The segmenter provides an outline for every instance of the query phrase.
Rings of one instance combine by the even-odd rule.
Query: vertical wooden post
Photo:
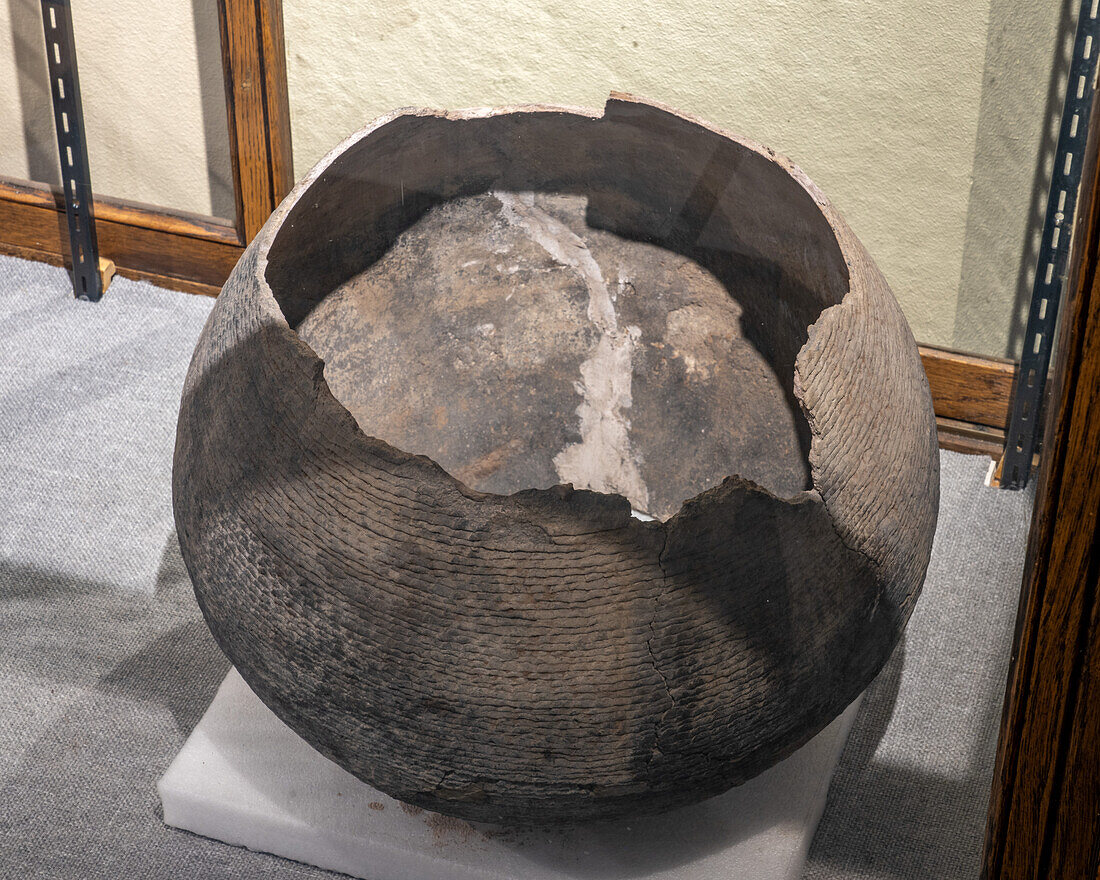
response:
[[[1094,125],[1087,154],[1091,166],[1083,179],[1074,275],[1066,286],[1075,293],[1064,314],[1057,352],[1055,380],[1047,406],[1048,416],[1016,635],[1000,735],[987,830],[983,875],[988,880],[1095,880],[1100,869],[1100,559],[1100,225],[1100,188],[1097,176],[1097,137]]]
[[[227,109],[236,206],[236,227],[242,243],[248,244],[292,186],[293,178],[289,106],[282,20],[281,0],[218,0]]]

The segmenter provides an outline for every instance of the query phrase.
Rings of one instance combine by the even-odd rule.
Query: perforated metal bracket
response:
[[[69,0],[41,0],[51,89],[72,258],[72,279],[75,295],[82,300],[99,301],[103,292],[103,283],[99,269],[98,245],[95,228],[94,213],[70,6]]]
[[[1087,142],[1100,47],[1100,0],[1083,0],[1079,15],[1048,200],[1020,366],[1016,380],[1013,408],[1006,436],[1006,449],[1001,463],[999,484],[1002,488],[1019,489],[1027,485],[1041,432],[1041,412],[1053,341],[1066,273]]]

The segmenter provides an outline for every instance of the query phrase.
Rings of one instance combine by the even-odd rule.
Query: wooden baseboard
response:
[[[99,198],[95,202],[96,226],[100,255],[114,262],[120,275],[148,280],[169,288],[215,295],[245,249],[234,226],[227,221],[165,210],[115,199]],[[61,190],[47,185],[0,178],[0,253],[64,265],[69,259],[69,240]]]
[[[184,279],[137,270],[130,268],[116,270],[116,274],[130,279],[149,282],[160,287],[213,298],[218,296],[222,286],[188,281]]]
[[[119,268],[116,266],[115,271],[116,275],[136,280],[146,281],[164,288],[200,295],[215,297],[220,293],[221,286],[217,286],[128,267]],[[0,241],[0,254],[31,260],[64,267],[68,266],[67,256],[55,253],[17,246]]]
[[[998,459],[1004,451],[1005,433],[1011,413],[1012,396],[1016,373],[1016,364],[1009,360],[963,353],[940,347],[921,345],[919,349],[925,371],[928,377],[936,414],[940,446],[946,449],[973,454],[985,454]]]
[[[987,427],[970,422],[936,416],[939,446],[944,449],[969,454],[986,455],[993,459],[999,459],[1004,451],[1005,435],[1003,430]]]
[[[922,345],[918,347],[932,391],[937,416],[1002,429],[1006,428],[1010,417],[1012,393],[1016,372],[1015,361],[964,353],[934,346]]]

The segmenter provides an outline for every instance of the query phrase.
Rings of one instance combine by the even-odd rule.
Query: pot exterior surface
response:
[[[817,734],[866,687],[890,654],[913,608],[927,568],[938,508],[938,449],[930,394],[912,335],[886,283],[860,243],[805,174],[780,156],[656,105],[615,95],[602,115],[545,107],[449,114],[410,110],[386,117],[336,148],[292,192],[241,257],[200,336],[186,382],[178,424],[172,489],[179,539],[201,608],[220,646],[260,698],[312,746],[360,778],[408,803],[467,819],[530,825],[655,812],[718,793],[768,768]],[[813,306],[785,380],[804,433],[810,485],[784,496],[729,468],[667,518],[644,522],[631,515],[630,493],[561,485],[502,494],[479,492],[430,459],[377,438],[334,396],[321,359],[297,331],[328,294],[383,255],[399,236],[435,205],[494,191],[584,193],[591,222],[693,256],[725,249],[774,287],[776,303],[794,297]]]

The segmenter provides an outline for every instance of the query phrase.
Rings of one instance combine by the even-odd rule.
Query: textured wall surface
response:
[[[462,107],[535,101],[600,107],[612,88],[670,103],[790,155],[827,192],[880,264],[920,340],[995,355],[1017,355],[1021,333],[1020,303],[1028,291],[1060,97],[1058,87],[1077,0],[981,0],[963,4],[925,0],[900,5],[879,0],[801,0],[704,3],[699,0],[606,0],[580,5],[551,0],[434,4],[413,0],[368,4],[284,0],[296,172],[299,176],[341,139],[381,113],[400,106]],[[74,0],[95,189],[107,194],[224,216],[232,211],[214,1],[204,0],[149,6],[126,0]],[[57,174],[36,0],[0,0],[0,174],[54,181]]]
[[[214,0],[178,0],[158,5],[134,0],[73,0],[73,16],[93,187],[96,193],[215,216],[233,216],[233,200],[217,15]],[[59,183],[59,163],[53,123],[39,0],[0,0],[0,176]]]
[[[963,4],[925,0],[900,5],[879,0],[848,0],[724,3],[605,0],[590,4],[475,0],[459,5],[403,0],[364,6],[353,16],[340,5],[310,0],[286,0],[285,12],[296,171],[299,176],[338,140],[384,110],[405,105],[456,107],[534,101],[601,106],[611,88],[659,99],[773,147],[799,163],[833,200],[883,269],[919,340],[1002,355],[1019,345],[1012,328],[1050,80],[1062,7],[1075,8],[1073,0],[986,0]]]
[[[1019,357],[1039,242],[1070,51],[1077,3],[1022,3],[1017,0],[992,0],[975,149],[952,345],[957,348]]]

